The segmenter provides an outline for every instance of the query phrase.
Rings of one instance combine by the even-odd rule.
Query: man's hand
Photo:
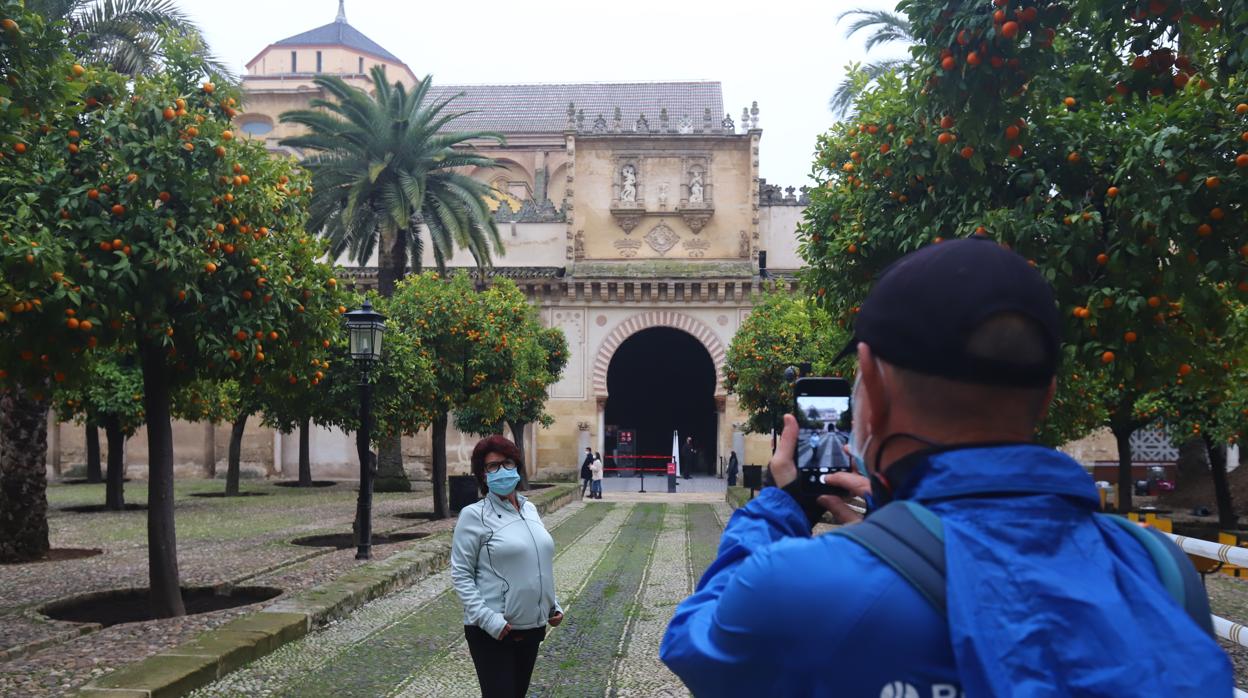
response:
[[[844,489],[848,493],[845,497],[833,495],[823,495],[818,498],[818,503],[832,514],[839,524],[855,523],[862,520],[863,516],[849,507],[846,499],[863,496],[870,493],[870,482],[867,478],[855,473],[845,472],[837,472],[823,476],[823,484]]]
[[[772,479],[778,488],[783,488],[796,480],[798,475],[795,463],[795,455],[799,429],[796,419],[792,415],[786,414],[783,418],[783,430],[778,440],[776,449],[769,463],[768,468]]]
[[[557,612],[548,617],[548,622],[551,627],[558,627],[564,618],[564,614],[561,612]]]
[[[501,640],[505,638],[509,633],[512,629],[511,623],[507,623],[501,632],[498,639]]]

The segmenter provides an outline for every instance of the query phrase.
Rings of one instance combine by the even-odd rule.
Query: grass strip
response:
[[[529,695],[540,697],[603,695],[607,689],[619,644],[636,609],[637,594],[646,574],[655,541],[661,529],[666,506],[659,504],[641,504],[636,506],[579,596],[571,602],[572,609],[564,623],[543,645]]]
[[[722,528],[712,504],[692,504],[687,507],[687,531],[691,578],[695,585],[705,571],[715,559],[722,532]]]
[[[405,617],[379,631],[345,648],[314,671],[302,673],[292,685],[269,695],[299,696],[384,695],[406,678],[444,655],[447,650],[463,637],[462,606],[457,595],[449,587],[424,607],[411,609]],[[611,506],[586,507],[574,514],[552,531],[557,550],[565,549],[581,537],[608,514]],[[316,642],[315,634],[304,642]]]

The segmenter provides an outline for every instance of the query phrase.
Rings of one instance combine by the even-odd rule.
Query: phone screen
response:
[[[796,415],[800,428],[796,457],[798,470],[805,472],[812,479],[826,473],[851,470],[851,464],[844,448],[848,442],[851,425],[850,400],[849,396],[803,395],[796,396]]]

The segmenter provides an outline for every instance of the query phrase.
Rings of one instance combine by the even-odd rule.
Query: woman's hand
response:
[[[563,619],[565,615],[561,612],[557,612],[548,617],[548,622],[551,627],[555,627],[559,626]]]
[[[498,639],[501,640],[505,638],[513,628],[508,622],[501,631]]]

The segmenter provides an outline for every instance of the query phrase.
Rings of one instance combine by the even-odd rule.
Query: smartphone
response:
[[[795,456],[799,479],[805,491],[817,494],[840,494],[842,490],[825,485],[821,479],[826,474],[853,470],[850,458],[846,452],[852,426],[851,394],[852,386],[847,380],[840,378],[813,377],[796,380],[794,388],[795,397],[794,414],[799,426],[799,436]]]

